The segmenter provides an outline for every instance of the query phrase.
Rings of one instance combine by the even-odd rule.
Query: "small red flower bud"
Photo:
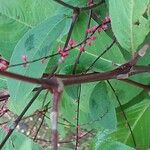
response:
[[[91,46],[91,41],[92,43],[91,39],[89,39],[86,41],[86,45]]]
[[[103,30],[106,30],[108,28],[107,24],[103,24],[102,27]]]
[[[68,51],[70,49],[67,47],[63,49],[65,50],[63,51]]]
[[[94,41],[95,39],[96,41],[96,36],[91,36],[90,39]]]
[[[86,33],[91,33],[91,29],[86,29]]]
[[[110,18],[111,17],[107,16],[106,15],[105,20],[107,23],[110,22]]]
[[[97,26],[93,26],[92,31],[93,32],[95,32],[97,30]]]
[[[4,60],[0,60],[2,61],[0,63],[1,63],[6,66],[9,64]]]
[[[85,46],[83,45],[82,44],[79,48],[80,52],[84,52],[85,50]]]
[[[61,57],[66,57],[70,54],[67,52],[61,52],[60,55],[61,53]]]
[[[28,55],[22,55],[22,60],[23,62],[27,62],[28,57],[26,56]]]
[[[73,39],[72,39],[70,39],[68,45],[71,47],[77,44],[76,43]]]
[[[6,65],[1,62],[0,63],[0,69],[1,71],[5,71],[7,69],[8,65],[6,63]]]
[[[99,27],[97,31],[100,33],[102,31],[102,27]]]

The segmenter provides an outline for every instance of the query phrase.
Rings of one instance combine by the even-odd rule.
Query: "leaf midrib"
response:
[[[145,107],[141,112],[141,114],[140,112],[138,117],[131,128],[132,130],[133,131],[139,121],[149,107],[150,105],[150,104],[146,105]],[[125,144],[129,138],[129,137],[131,134],[129,131],[128,133],[125,140],[124,139]]]

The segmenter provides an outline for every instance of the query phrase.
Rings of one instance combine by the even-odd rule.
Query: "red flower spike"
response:
[[[27,62],[28,58],[27,55],[22,55],[22,60],[23,62]]]
[[[83,45],[79,47],[80,52],[85,52],[85,46]]]
[[[91,33],[91,29],[86,29],[86,33]]]
[[[96,36],[92,36],[89,38],[93,41],[96,40]]]
[[[93,32],[95,32],[97,30],[97,26],[93,26],[92,31]]]

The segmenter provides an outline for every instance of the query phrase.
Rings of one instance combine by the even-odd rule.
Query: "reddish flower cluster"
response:
[[[0,71],[4,71],[8,68],[9,62],[1,58],[0,59]]]
[[[108,16],[106,16],[104,20],[102,22],[101,26],[94,26],[90,29],[88,29],[87,28],[86,33],[90,34],[88,33],[93,33],[97,31],[100,32],[103,30],[106,30],[108,27],[108,25],[107,25],[110,21],[110,17]]]
[[[96,40],[96,36],[93,36],[93,35],[96,31],[101,32],[102,30],[106,30],[108,27],[108,25],[107,25],[110,21],[110,17],[108,16],[101,22],[103,23],[99,26],[94,26],[90,29],[91,28],[87,29],[86,28],[86,33],[89,34],[91,34],[91,36],[89,36],[89,37],[82,45],[81,44],[79,48],[80,52],[85,52],[85,46],[91,46],[92,42],[92,41]],[[67,57],[69,54],[69,52],[67,51],[71,50],[69,49],[76,45],[76,42],[72,39],[70,39],[68,43],[68,47],[64,48],[64,49],[60,47],[58,48],[58,52],[61,56],[63,59]],[[88,2],[89,5],[93,4],[93,2],[94,1],[90,0]]]

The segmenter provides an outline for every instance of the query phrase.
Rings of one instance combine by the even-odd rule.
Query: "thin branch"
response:
[[[74,10],[73,12],[72,21],[69,31],[67,37],[63,50],[63,51],[67,51],[64,49],[67,48],[68,44],[72,34],[75,24],[80,13],[79,11]]]
[[[107,81],[107,82],[111,88],[114,94],[119,105],[124,117],[130,131],[132,138],[135,148],[136,148],[137,145],[136,142],[134,135],[129,122],[127,117],[125,113],[121,103],[119,99],[118,95],[117,95],[115,90],[109,81]]]
[[[70,9],[76,10],[80,11],[78,10],[83,11],[90,10],[95,8],[99,6],[104,3],[104,0],[101,1],[96,4],[94,4],[90,6],[80,7],[76,7],[67,3],[66,3],[61,0],[53,0],[56,2],[62,5],[63,6],[64,6]]]
[[[53,54],[46,56],[36,59],[29,61],[28,61],[21,63],[9,65],[8,68],[10,68],[24,65],[30,64],[44,59],[45,60],[49,58],[53,57],[59,54],[60,53],[57,53]]]
[[[80,10],[81,11],[90,10],[95,8],[99,6],[104,3],[104,0],[101,1],[96,4],[94,4],[90,6],[81,7]]]
[[[57,132],[58,118],[58,107],[60,99],[61,94],[63,89],[59,90],[60,87],[56,88],[58,89],[53,90],[53,100],[52,111],[50,116],[51,120],[51,128],[52,132],[51,136],[52,146],[54,150],[57,150],[58,148],[58,132],[57,134],[58,130]]]
[[[22,112],[14,122],[13,127],[12,126],[3,140],[0,145],[0,149],[2,149],[5,144],[15,129],[25,114],[30,107],[36,99],[42,90],[44,88],[41,87],[36,93],[32,99],[31,99]]]
[[[61,4],[61,5],[74,10],[77,9],[77,8],[69,4],[64,2],[61,0],[52,0],[54,1],[60,4]]]
[[[111,47],[115,44],[116,40],[115,38],[110,45],[96,58],[88,68],[86,71],[87,73],[94,65],[106,52],[111,49]]]
[[[75,24],[80,13],[78,10],[74,10],[73,12],[72,21],[67,37],[67,38],[65,42],[65,44],[63,48],[63,52],[69,51],[65,49],[67,48],[67,47],[72,34]],[[53,70],[50,76],[48,76],[49,80],[57,70],[58,66],[64,62],[64,59],[62,57],[58,60],[57,64],[53,67]]]
[[[75,74],[77,67],[78,62],[79,64],[79,60],[82,54],[82,51],[80,51],[77,56],[73,67],[73,74]],[[92,11],[91,9],[89,12],[89,16],[86,29],[85,31],[90,28],[91,21]],[[87,37],[88,37],[88,33],[86,31],[85,33],[85,37],[83,41],[84,41],[83,44],[83,46],[85,46]]]
[[[77,106],[77,115],[76,128],[76,141],[75,150],[79,149],[78,148],[79,140],[79,121],[80,107],[80,103],[81,89],[81,85],[79,85],[78,89],[78,93]]]
[[[45,115],[43,113],[42,120],[43,121],[41,121],[39,126],[33,139],[35,142],[37,137],[37,136],[44,122]],[[46,113],[46,112],[47,111],[43,112]]]

